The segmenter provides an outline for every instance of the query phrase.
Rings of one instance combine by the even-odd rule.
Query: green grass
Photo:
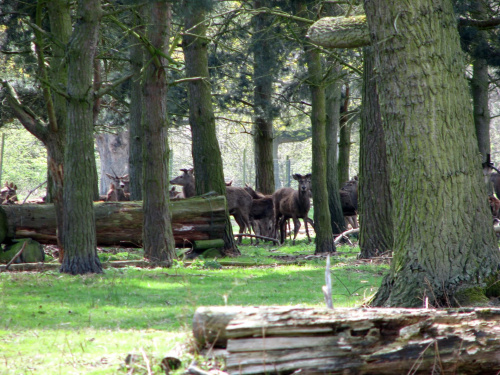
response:
[[[177,262],[177,268],[165,269],[109,269],[99,275],[71,276],[56,272],[32,273],[0,273],[0,374],[126,374],[125,357],[131,352],[148,357],[154,374],[162,373],[158,365],[167,352],[177,345],[185,345],[190,342],[190,328],[196,307],[210,305],[293,305],[323,307],[324,303],[321,287],[324,283],[325,259],[299,259],[314,253],[314,247],[301,242],[296,247],[265,247],[241,246],[242,256],[236,260],[260,264],[253,267],[225,267],[214,270],[213,263],[224,263],[227,259],[213,261],[203,260],[195,262],[188,268]],[[364,265],[356,262],[352,248],[339,248],[339,255],[332,258],[332,274],[334,307],[353,307],[360,304],[364,298],[373,293],[380,283],[382,275],[389,267],[382,265]],[[278,265],[286,257],[302,260],[300,264]],[[186,367],[194,355],[185,350],[183,361]],[[147,373],[147,368],[141,368],[138,373]],[[129,259],[130,254],[118,256]]]

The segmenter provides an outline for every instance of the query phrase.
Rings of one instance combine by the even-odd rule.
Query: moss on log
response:
[[[312,43],[328,48],[354,48],[366,46],[370,44],[370,37],[366,17],[365,15],[358,15],[349,17],[328,17],[322,18],[313,24],[308,31],[307,36]]]

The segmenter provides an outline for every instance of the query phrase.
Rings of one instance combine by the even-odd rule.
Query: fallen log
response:
[[[293,307],[272,306],[268,307],[210,307],[200,308],[196,311],[193,322],[193,334],[199,345],[226,347],[228,354],[226,361],[227,371],[231,374],[302,373],[311,374],[408,374],[451,373],[470,374],[498,374],[500,368],[500,308],[470,308],[437,310],[429,309],[367,308],[334,310]]]
[[[212,196],[208,197],[197,197],[170,202],[170,210],[172,217],[172,226],[176,247],[190,247],[194,241],[219,239],[223,238],[225,223],[225,198],[221,196]],[[96,223],[97,244],[101,246],[141,247],[143,219],[142,202],[94,202],[94,208]],[[6,205],[2,207],[6,214],[8,227],[8,236],[16,238],[31,238],[43,244],[56,244],[56,221],[54,204],[23,204],[21,205]]]

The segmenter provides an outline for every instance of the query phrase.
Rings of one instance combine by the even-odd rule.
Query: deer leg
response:
[[[309,236],[308,226],[309,220],[307,217],[303,219],[305,226],[307,236],[308,240],[308,243],[312,242],[311,241],[310,234]]]
[[[295,245],[295,241],[298,233],[301,226],[300,222],[298,218],[293,218],[294,226],[294,235],[292,244]]]

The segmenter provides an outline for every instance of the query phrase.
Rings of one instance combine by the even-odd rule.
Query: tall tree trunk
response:
[[[326,121],[325,90],[323,80],[323,72],[320,53],[318,49],[308,45],[304,46],[305,59],[308,69],[308,77],[307,82],[310,88],[312,105],[311,112],[312,138],[312,188],[314,207],[314,226],[316,234],[315,245],[315,254],[323,253],[335,252],[329,207],[328,204],[328,195],[326,179],[327,171],[326,160]],[[300,17],[307,17],[307,2],[303,1],[296,1],[297,10],[296,15]],[[308,25],[302,24],[304,39],[306,29]]]
[[[489,133],[490,129],[489,92],[489,88],[488,65],[486,60],[479,57],[474,57],[472,62],[473,72],[471,82],[473,105],[474,110],[473,112],[476,134],[478,140],[479,150],[482,158],[482,162],[486,162],[487,154],[491,154],[490,135]],[[487,15],[487,8],[483,0],[470,3],[473,8],[471,14],[477,19],[484,19]],[[478,35],[476,39],[487,39],[486,31],[482,30],[477,30]]]
[[[350,152],[351,148],[351,123],[349,123],[347,114],[349,106],[350,96],[350,87],[346,82],[345,96],[342,101],[340,119],[339,142],[338,147],[339,151],[338,164],[338,171],[339,185],[342,186],[349,180]]]
[[[143,46],[133,37],[131,37],[132,45],[130,51],[130,60],[133,76],[131,80],[131,95],[130,112],[129,135],[129,156],[130,196],[131,200],[142,200],[142,190],[143,168],[142,152],[143,132],[142,112],[143,106],[141,75],[141,70],[143,67],[143,55],[144,57]],[[142,20],[137,17],[135,20],[138,25],[142,25]],[[144,31],[142,26],[137,26],[138,31],[143,33]]]
[[[63,244],[63,235],[64,231],[63,224],[63,214],[64,210],[63,195],[63,184],[64,156],[66,139],[67,119],[67,102],[66,98],[54,92],[52,96],[56,121],[54,125],[49,125],[49,135],[46,142],[48,163],[48,181],[47,188],[48,202],[53,202],[56,210],[57,223],[58,245],[60,249],[60,256],[59,260],[61,261],[64,253]],[[68,67],[65,48],[69,42],[72,30],[70,10],[70,4],[65,0],[55,0],[47,3],[51,32],[58,40],[61,44],[55,42],[52,46],[52,60],[50,66],[49,76],[53,85],[61,87],[67,87]]]
[[[390,177],[387,162],[386,148],[378,98],[374,67],[374,58],[372,47],[364,47],[364,61],[360,142],[359,185],[359,214],[361,223],[359,240],[360,250],[360,258],[371,258],[391,249],[393,244],[393,232],[392,205],[389,184]]]
[[[479,288],[491,276],[497,274],[500,259],[486,197],[474,128],[469,92],[464,74],[464,60],[460,47],[455,18],[451,3],[447,0],[427,0],[401,1],[374,0],[364,2],[376,58],[376,69],[379,75],[377,82],[387,148],[389,152],[390,187],[393,201],[394,239],[394,255],[389,274],[376,294],[373,305],[418,307],[427,299],[430,305],[467,305],[485,302]]]
[[[147,29],[147,36],[150,41],[154,51],[150,51],[146,58],[149,62],[145,74],[143,97],[144,102],[148,109],[144,114],[143,175],[143,205],[144,213],[143,242],[145,257],[154,262],[164,262],[167,266],[171,266],[175,255],[175,244],[171,224],[171,217],[168,193],[169,188],[168,175],[169,152],[168,145],[167,102],[167,60],[156,52],[159,51],[167,55],[169,44],[169,31],[171,19],[171,4],[164,1],[155,1],[148,5],[149,14]]]
[[[254,30],[253,34],[252,47],[254,58],[253,68],[254,94],[254,150],[256,190],[266,194],[272,194],[275,190],[273,156],[273,130],[272,99],[274,75],[276,63],[276,47],[273,42],[272,18],[269,14],[263,13],[259,13],[253,16],[252,21]],[[254,0],[254,8],[258,9],[265,6],[269,6],[268,1],[262,0]]]
[[[192,135],[192,150],[197,195],[213,191],[226,196],[226,188],[224,180],[223,164],[215,129],[215,119],[212,106],[211,86],[209,81],[205,10],[200,4],[184,9],[184,23],[186,32],[183,38],[183,46],[186,68],[186,77],[196,77],[200,78],[189,82],[188,86],[189,92],[189,117]],[[227,214],[227,223],[224,238],[224,251],[229,255],[239,255],[240,253],[235,243],[228,211]]]
[[[327,160],[326,164],[327,172],[327,180],[328,202],[331,219],[332,233],[337,234],[344,232],[346,228],[345,219],[343,213],[339,194],[338,171],[337,167],[338,163],[337,155],[338,145],[337,139],[339,130],[340,116],[341,84],[337,77],[332,77],[331,80],[333,80],[326,88],[326,128]],[[333,66],[333,71],[339,70],[337,61],[329,61],[330,66]]]
[[[93,63],[96,50],[100,19],[102,10],[100,0],[80,0],[78,4],[77,15],[78,20],[75,26],[68,48],[68,112],[64,178],[64,212],[63,221],[64,233],[63,237],[65,253],[61,267],[60,272],[74,274],[97,273],[102,272],[101,264],[97,255],[95,222],[93,206],[93,197],[95,185],[93,164],[90,159],[94,159],[93,116],[93,86],[92,82],[93,72]]]

